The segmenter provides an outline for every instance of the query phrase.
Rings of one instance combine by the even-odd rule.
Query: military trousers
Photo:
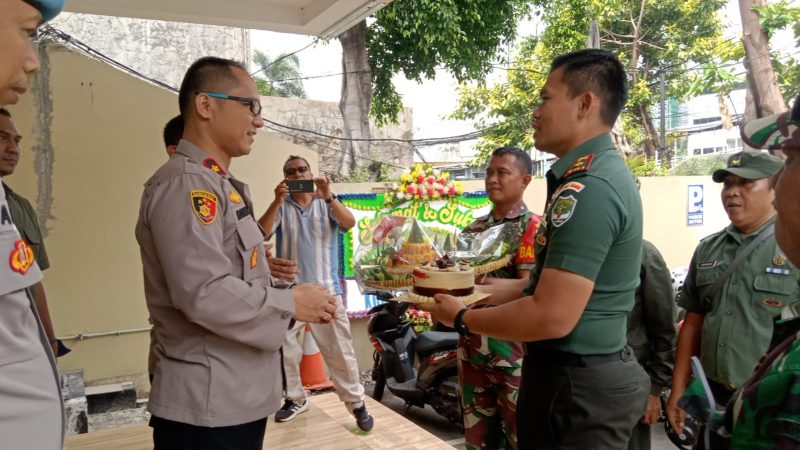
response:
[[[341,297],[337,295],[337,317],[329,324],[310,324],[311,333],[329,370],[329,375],[335,387],[336,393],[350,412],[363,404],[364,396],[364,388],[360,381],[360,374],[355,354],[350,326]],[[298,321],[287,333],[283,346],[283,362],[286,378],[286,397],[294,402],[302,402],[306,397],[302,384],[300,374],[300,365],[303,355],[302,346],[299,338],[307,323]]]
[[[527,354],[523,361],[522,380],[517,409],[518,440],[520,449],[574,449],[617,450],[626,448],[634,427],[643,416],[650,389],[650,378],[636,360],[630,348],[626,347],[614,361],[585,365],[579,358],[546,359],[537,354]],[[575,360],[575,366],[563,362]]]
[[[260,419],[255,421],[239,425],[219,427],[202,427],[151,416],[149,424],[153,429],[154,450],[262,450],[266,428],[267,418]]]

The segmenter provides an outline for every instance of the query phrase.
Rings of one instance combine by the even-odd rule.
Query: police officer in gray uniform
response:
[[[57,370],[54,357],[35,308],[29,288],[42,280],[42,274],[34,259],[32,248],[22,239],[12,219],[4,191],[0,182],[0,449],[31,449],[44,450],[59,449],[63,447],[64,418]],[[39,62],[29,39],[35,37],[38,27],[58,14],[63,7],[63,1],[37,1],[5,0],[0,3],[0,98],[0,106],[15,104],[27,89],[27,78],[39,68]]]
[[[326,324],[335,318],[336,301],[323,287],[304,283],[291,289],[277,289],[272,284],[264,250],[264,234],[252,215],[252,204],[248,187],[227,171],[232,158],[249,154],[257,129],[264,125],[256,85],[243,65],[226,59],[208,57],[199,59],[187,70],[178,98],[184,122],[183,138],[171,158],[146,182],[135,232],[142,258],[147,306],[153,322],[153,379],[149,402],[155,449],[232,450],[262,449],[267,417],[278,409],[282,391],[280,349],[291,320]]]

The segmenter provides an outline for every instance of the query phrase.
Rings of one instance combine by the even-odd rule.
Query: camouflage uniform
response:
[[[466,445],[468,449],[493,448],[516,448],[516,405],[522,365],[523,351],[521,343],[505,341],[475,334],[459,338],[458,361]],[[495,220],[491,213],[477,219],[466,228],[463,232],[481,232],[495,225],[510,222],[519,222],[523,236],[520,246],[510,264],[488,275],[497,278],[517,278],[517,271],[533,269],[533,235],[538,227],[539,216],[530,212],[524,203],[520,202],[503,219]]]

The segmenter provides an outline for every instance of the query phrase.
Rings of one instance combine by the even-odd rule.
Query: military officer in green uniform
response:
[[[633,427],[644,413],[651,382],[626,343],[626,318],[634,303],[634,292],[639,280],[642,240],[642,209],[634,180],[615,147],[610,132],[628,96],[625,72],[617,58],[604,50],[586,49],[561,56],[555,59],[541,93],[541,103],[534,111],[535,147],[560,157],[547,174],[548,197],[542,222],[535,238],[536,265],[521,299],[518,290],[492,287],[492,301],[505,304],[485,309],[466,309],[453,296],[437,295],[435,304],[426,307],[440,320],[452,324],[459,333],[475,332],[503,339],[526,341],[517,416],[519,448],[527,449],[625,449]]]
[[[744,151],[730,156],[726,168],[715,171],[712,180],[723,183],[721,200],[731,223],[724,229],[703,239],[695,250],[686,280],[679,294],[678,304],[688,310],[678,339],[672,382],[672,390],[666,406],[669,422],[678,429],[683,429],[684,412],[677,404],[689,381],[691,356],[699,356],[716,401],[720,404],[726,404],[736,388],[745,381],[768,348],[773,330],[773,320],[784,307],[796,303],[800,298],[797,270],[778,246],[773,233],[776,215],[773,203],[775,196],[769,179],[783,166],[779,158],[760,151]],[[736,259],[743,252],[747,257]]]

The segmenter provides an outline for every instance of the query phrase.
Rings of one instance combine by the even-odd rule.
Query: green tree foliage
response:
[[[679,176],[709,176],[718,169],[725,168],[727,165],[728,154],[714,154],[709,155],[697,156],[686,160],[670,171],[670,175]]]
[[[371,113],[378,124],[394,122],[402,106],[402,100],[391,81],[395,74],[401,73],[410,80],[434,79],[436,68],[444,68],[459,82],[483,78],[490,71],[501,46],[513,41],[518,20],[527,14],[529,2],[524,0],[403,0],[392,2],[377,13],[376,22],[367,29],[366,43],[372,72],[373,91]]]
[[[253,61],[256,68],[263,70],[254,77],[260,95],[281,97],[306,98],[300,69],[298,56],[293,54],[284,54],[278,55],[275,59],[271,59],[265,54],[256,49],[253,56]]]
[[[658,100],[659,70],[665,70],[668,97],[684,98],[693,81],[693,72],[687,69],[697,67],[697,61],[708,61],[722,54],[739,51],[740,43],[722,40],[722,28],[717,12],[725,0],[662,0],[658,1],[586,0],[534,0],[535,12],[544,28],[540,35],[523,39],[517,46],[503,82],[491,85],[480,83],[460,88],[460,104],[451,118],[476,120],[480,128],[490,128],[478,143],[478,162],[485,161],[490,151],[500,145],[516,145],[529,149],[533,145],[529,130],[531,114],[554,56],[586,47],[590,19],[596,20],[600,29],[601,47],[616,53],[628,70],[630,85],[630,96],[622,117],[623,129],[635,152],[650,155],[656,143],[657,132],[653,124],[652,111]]]

